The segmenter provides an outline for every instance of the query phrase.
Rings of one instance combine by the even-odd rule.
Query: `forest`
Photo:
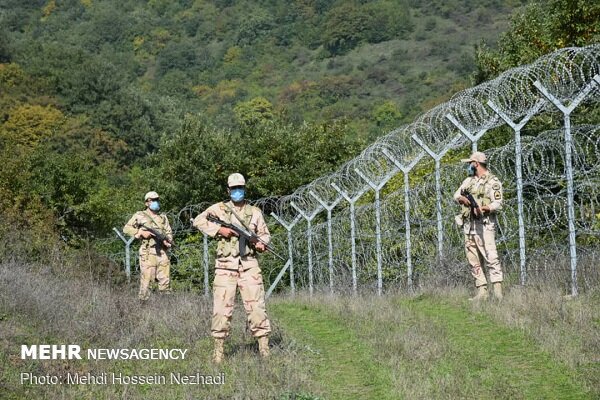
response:
[[[547,3],[506,0],[451,1],[389,0],[364,1],[316,0],[279,1],[187,0],[105,0],[3,0],[0,7],[0,151],[4,163],[0,174],[1,256],[38,258],[55,248],[78,249],[108,234],[142,205],[141,196],[150,189],[160,191],[166,209],[176,210],[189,204],[222,200],[226,175],[238,170],[248,176],[251,199],[285,195],[350,159],[370,142],[452,96],[457,91],[492,78],[508,68],[528,62],[560,47],[598,43],[600,6],[583,1],[553,0]]]

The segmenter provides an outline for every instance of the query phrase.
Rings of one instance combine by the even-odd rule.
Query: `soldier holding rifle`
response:
[[[138,297],[143,301],[148,300],[150,292],[150,284],[157,280],[159,293],[170,293],[170,261],[167,252],[173,245],[172,231],[166,214],[159,214],[160,208],[159,195],[154,191],[149,191],[144,197],[146,209],[135,213],[123,229],[124,233],[142,241],[139,251],[140,267],[140,288]]]
[[[503,198],[501,181],[487,169],[487,156],[481,152],[474,152],[469,159],[460,160],[467,164],[468,176],[462,183],[454,195],[455,201],[462,205],[462,213],[456,217],[457,224],[463,228],[465,239],[465,248],[468,261],[471,267],[471,273],[476,282],[477,294],[469,300],[481,300],[488,298],[488,290],[486,276],[483,270],[484,261],[487,266],[495,297],[498,299],[502,299],[502,288],[503,274],[495,242],[495,234],[497,222],[496,214],[502,207]]]
[[[224,354],[224,340],[229,336],[236,291],[239,288],[251,333],[258,340],[260,355],[266,358],[269,354],[269,343],[268,336],[271,331],[271,326],[266,311],[264,285],[256,254],[268,250],[270,235],[261,210],[245,202],[245,179],[240,173],[234,173],[228,177],[227,185],[230,201],[214,204],[194,219],[193,226],[208,235],[218,240],[217,255],[213,288],[213,314],[211,332],[214,339],[213,361],[217,363],[222,362]],[[252,233],[244,236],[243,231]],[[231,229],[240,226],[241,230]]]

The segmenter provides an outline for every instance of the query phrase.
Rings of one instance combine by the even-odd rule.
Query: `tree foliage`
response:
[[[157,183],[169,203],[178,207],[205,201],[215,202],[221,200],[225,194],[225,184],[228,175],[234,172],[241,172],[247,177],[250,198],[277,196],[286,193],[330,170],[357,153],[364,143],[351,137],[348,126],[340,122],[325,124],[305,124],[301,126],[287,125],[277,121],[259,121],[246,131],[224,131],[190,115],[180,130],[161,145],[160,150],[153,159],[151,170],[158,178]]]
[[[600,3],[583,0],[552,0],[545,2],[533,2],[513,15],[510,28],[502,36],[499,43],[498,50],[492,50],[482,44],[476,50],[477,70],[475,78],[477,83],[493,78],[509,68],[532,62],[541,56],[563,47],[588,45],[600,41]]]

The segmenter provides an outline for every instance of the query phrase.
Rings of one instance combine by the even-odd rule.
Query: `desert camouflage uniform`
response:
[[[457,223],[462,226],[465,236],[465,248],[468,261],[471,267],[471,273],[475,281],[476,287],[487,285],[486,276],[482,269],[484,261],[487,265],[491,283],[503,282],[503,274],[496,247],[495,236],[497,221],[496,214],[502,207],[503,198],[502,185],[499,179],[488,171],[486,174],[480,177],[475,176],[466,178],[455,193],[453,198],[457,200],[461,195],[461,191],[465,189],[471,193],[479,206],[488,206],[491,211],[478,218],[474,218],[469,207],[464,206],[461,214],[457,216]]]
[[[150,292],[149,288],[156,278],[158,281],[158,290],[163,293],[170,291],[170,261],[167,253],[167,249],[161,244],[156,242],[154,238],[142,239],[141,245],[139,250],[140,270],[140,283],[139,298],[142,300],[148,300]],[[133,236],[137,234],[139,225],[143,224],[148,227],[155,229],[161,232],[172,241],[173,240],[172,231],[166,214],[155,215],[148,211],[139,211],[134,214],[124,227],[123,232],[128,235]]]
[[[268,335],[271,331],[271,326],[266,312],[265,301],[265,294],[261,271],[256,258],[256,252],[252,247],[246,246],[245,256],[240,257],[239,242],[237,237],[224,238],[217,234],[220,225],[207,220],[206,215],[211,214],[226,222],[245,226],[258,235],[264,242],[268,243],[270,239],[270,234],[260,209],[245,203],[241,209],[234,206],[232,202],[222,202],[213,205],[195,218],[193,226],[210,236],[218,238],[217,256],[215,267],[215,276],[213,286],[213,313],[211,331],[213,338],[225,338],[229,336],[236,292],[236,288],[239,288],[251,333],[254,337],[258,338]],[[237,219],[236,214],[243,220],[243,224]]]

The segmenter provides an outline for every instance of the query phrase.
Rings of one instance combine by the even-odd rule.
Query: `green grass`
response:
[[[600,386],[597,376],[600,335],[598,331],[598,296],[591,293],[574,300],[565,300],[557,290],[532,288],[508,291],[503,303],[469,304],[465,290],[439,289],[415,296],[407,295],[365,296],[321,295],[271,298],[267,307],[273,322],[272,357],[266,361],[260,359],[253,339],[244,333],[244,317],[239,300],[234,315],[232,336],[226,343],[226,360],[220,367],[211,364],[210,300],[192,293],[178,292],[166,298],[155,296],[142,308],[137,301],[135,286],[116,289],[102,283],[68,277],[57,277],[27,269],[0,264],[0,357],[0,398],[93,399],[276,399],[280,400],[351,399],[575,399],[598,398]],[[24,386],[19,383],[19,372],[32,372],[37,375],[60,375],[68,371],[83,373],[168,374],[172,372],[226,374],[226,384],[221,387],[196,387],[172,385],[88,385]],[[161,347],[189,349],[186,361],[100,361],[20,360],[20,344],[73,343],[86,348],[144,348]]]
[[[389,372],[374,361],[373,355],[369,345],[360,339],[343,321],[324,310],[304,304],[297,304],[287,302],[271,305],[270,310],[284,330],[296,340],[300,340],[312,349],[314,357],[315,376],[323,386],[327,399],[348,399],[352,398],[381,399],[395,398],[390,391]]]
[[[300,341],[311,350],[313,375],[323,388],[326,398],[336,399],[353,398],[477,398],[512,399],[577,399],[594,398],[586,390],[577,372],[542,349],[531,336],[518,329],[510,328],[468,304],[438,296],[422,295],[415,298],[403,296],[381,299],[352,299],[328,298],[285,300],[269,305],[275,320],[290,337]]]
[[[449,357],[445,357],[439,365],[443,373],[453,373],[453,370],[466,367],[467,377],[475,381],[483,396],[494,398],[561,399],[576,399],[591,398],[581,387],[574,372],[540,349],[533,340],[517,330],[502,326],[495,322],[489,317],[480,313],[475,313],[464,307],[447,304],[442,300],[422,296],[412,300],[400,300],[399,304],[408,307],[414,312],[427,316],[431,323],[442,327],[452,348]]]

